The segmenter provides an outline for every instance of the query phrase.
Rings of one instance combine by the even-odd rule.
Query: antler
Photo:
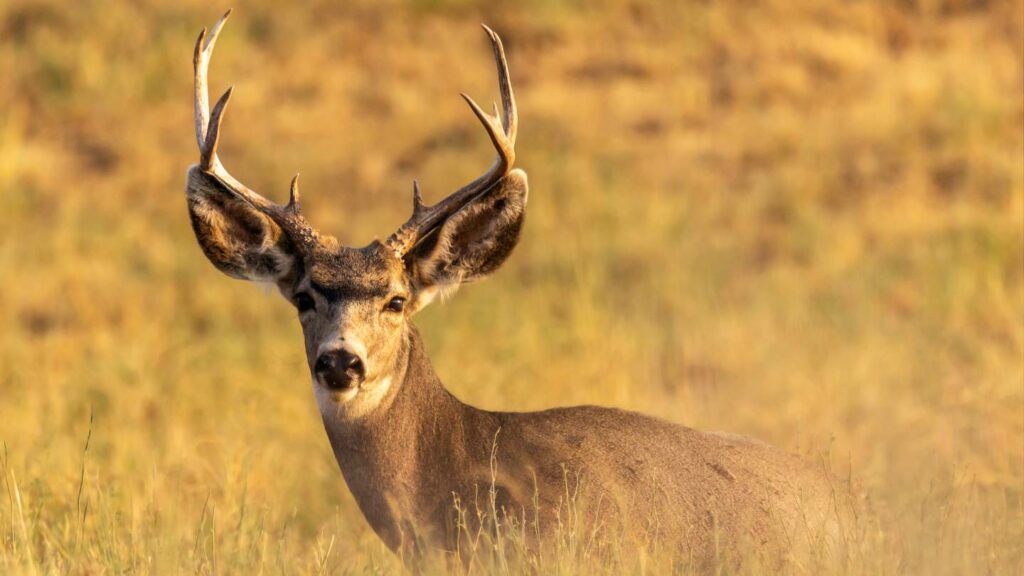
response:
[[[413,200],[413,214],[385,243],[399,257],[403,256],[447,218],[474,200],[504,177],[510,171],[515,159],[514,147],[517,131],[518,116],[502,42],[494,31],[483,25],[491,41],[496,62],[504,117],[499,117],[496,103],[493,115],[485,113],[466,93],[462,95],[487,132],[498,154],[496,160],[485,173],[434,205],[428,207],[423,204],[418,184],[414,181]]]
[[[302,217],[296,174],[292,181],[289,201],[286,207],[276,204],[253,191],[233,177],[222,164],[217,155],[217,148],[223,115],[234,88],[229,88],[216,103],[210,114],[207,76],[211,55],[220,32],[231,13],[229,9],[218,21],[208,33],[204,27],[197,40],[194,55],[195,95],[195,126],[200,155],[199,168],[219,181],[233,194],[267,216],[282,228],[303,250],[315,244],[318,234]]]

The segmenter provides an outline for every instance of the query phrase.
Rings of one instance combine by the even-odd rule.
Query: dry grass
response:
[[[841,570],[852,573],[1011,574],[1024,572],[1024,16],[1019,2],[936,0],[823,3],[814,1],[726,2],[533,1],[497,6],[471,0],[332,3],[282,9],[262,0],[240,3],[210,70],[214,90],[237,86],[222,151],[228,167],[253,187],[281,200],[291,173],[302,170],[307,212],[315,222],[353,244],[388,233],[407,214],[409,180],[416,175],[431,200],[484,170],[489,145],[456,93],[494,94],[493,72],[479,22],[485,20],[505,36],[521,106],[520,164],[530,172],[532,195],[526,235],[513,260],[495,277],[418,318],[439,374],[460,397],[483,408],[526,409],[577,403],[613,404],[702,428],[743,432],[806,454],[825,451],[869,493],[879,518]],[[400,566],[366,527],[336,468],[313,401],[293,311],[274,297],[221,276],[202,256],[189,229],[182,190],[185,168],[197,158],[192,134],[190,56],[196,32],[219,16],[205,3],[12,1],[0,4],[0,303],[0,573],[387,573]],[[658,563],[618,563],[569,552],[547,558],[543,573],[660,572]],[[526,559],[477,562],[500,573],[525,570]]]

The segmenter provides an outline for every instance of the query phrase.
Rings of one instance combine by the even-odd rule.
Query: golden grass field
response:
[[[593,402],[639,410],[698,428],[742,432],[811,457],[828,457],[840,477],[854,479],[871,503],[864,538],[837,569],[850,574],[1021,574],[1024,566],[1024,13],[1019,1],[968,0],[699,2],[422,0],[411,2],[318,2],[305,7],[241,0],[218,45],[210,75],[214,94],[236,85],[220,154],[233,174],[270,198],[284,200],[290,176],[302,171],[305,210],[315,224],[354,245],[389,234],[408,214],[413,176],[431,202],[482,172],[491,160],[490,144],[457,93],[497,98],[493,66],[480,21],[504,36],[520,107],[519,164],[530,173],[531,202],[523,242],[500,273],[417,316],[435,367],[454,393],[476,406],[514,411]],[[271,292],[223,276],[203,257],[190,230],[183,189],[186,168],[197,160],[192,120],[191,56],[196,35],[226,8],[205,3],[0,1],[0,452],[0,574],[354,574],[399,572],[402,566],[367,527],[340,475],[314,404],[294,309]],[[492,549],[468,564],[470,573],[658,573],[660,564],[600,559],[578,550],[537,558],[496,559]]]

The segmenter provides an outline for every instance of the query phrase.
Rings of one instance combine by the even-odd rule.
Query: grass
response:
[[[523,241],[504,270],[417,317],[437,370],[454,393],[480,407],[523,410],[580,403],[620,405],[700,428],[742,432],[804,454],[828,453],[842,476],[852,475],[872,501],[871,527],[839,571],[848,573],[1013,574],[1024,571],[1024,18],[1020,3],[925,0],[894,3],[533,1],[501,6],[471,1],[316,3],[284,10],[265,0],[238,4],[210,69],[214,92],[237,86],[221,147],[226,166],[253,188],[281,201],[292,173],[302,170],[305,209],[315,223],[353,245],[384,236],[407,216],[410,178],[418,177],[430,202],[486,169],[489,144],[456,93],[496,97],[490,54],[477,24],[484,20],[504,36],[522,113],[518,163],[531,174],[531,206]],[[365,524],[336,467],[314,405],[293,311],[274,296],[222,276],[202,257],[189,228],[182,189],[185,169],[197,158],[192,130],[190,55],[196,33],[220,15],[204,3],[11,1],[0,5],[0,66],[7,89],[0,91],[0,286],[0,573],[392,573],[401,567]],[[511,546],[508,555],[479,557],[472,571],[561,573],[660,572],[667,566],[650,559],[614,561],[563,549],[532,565]]]

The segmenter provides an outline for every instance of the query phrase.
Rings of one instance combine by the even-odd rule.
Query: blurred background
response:
[[[210,69],[213,96],[235,85],[220,155],[233,174],[264,195],[282,202],[290,176],[301,170],[305,212],[317,226],[357,246],[389,233],[409,215],[411,178],[418,178],[430,203],[481,173],[492,160],[491,144],[457,93],[497,100],[495,72],[480,21],[491,25],[505,41],[521,114],[517,163],[530,173],[531,199],[523,241],[503,270],[416,317],[438,373],[461,399],[488,409],[525,410],[589,402],[638,410],[695,427],[745,433],[814,458],[823,455],[866,492],[879,519],[859,570],[877,573],[1021,573],[1024,561],[1024,15],[1021,3],[978,0],[650,2],[636,0],[488,2],[468,0],[315,2],[305,5],[237,0]],[[0,3],[0,467],[0,572],[376,573],[399,567],[366,526],[340,476],[313,401],[294,309],[268,290],[223,277],[204,258],[190,230],[183,190],[185,170],[198,158],[193,132],[191,57],[196,34],[229,7],[196,0],[178,2],[9,0]]]

